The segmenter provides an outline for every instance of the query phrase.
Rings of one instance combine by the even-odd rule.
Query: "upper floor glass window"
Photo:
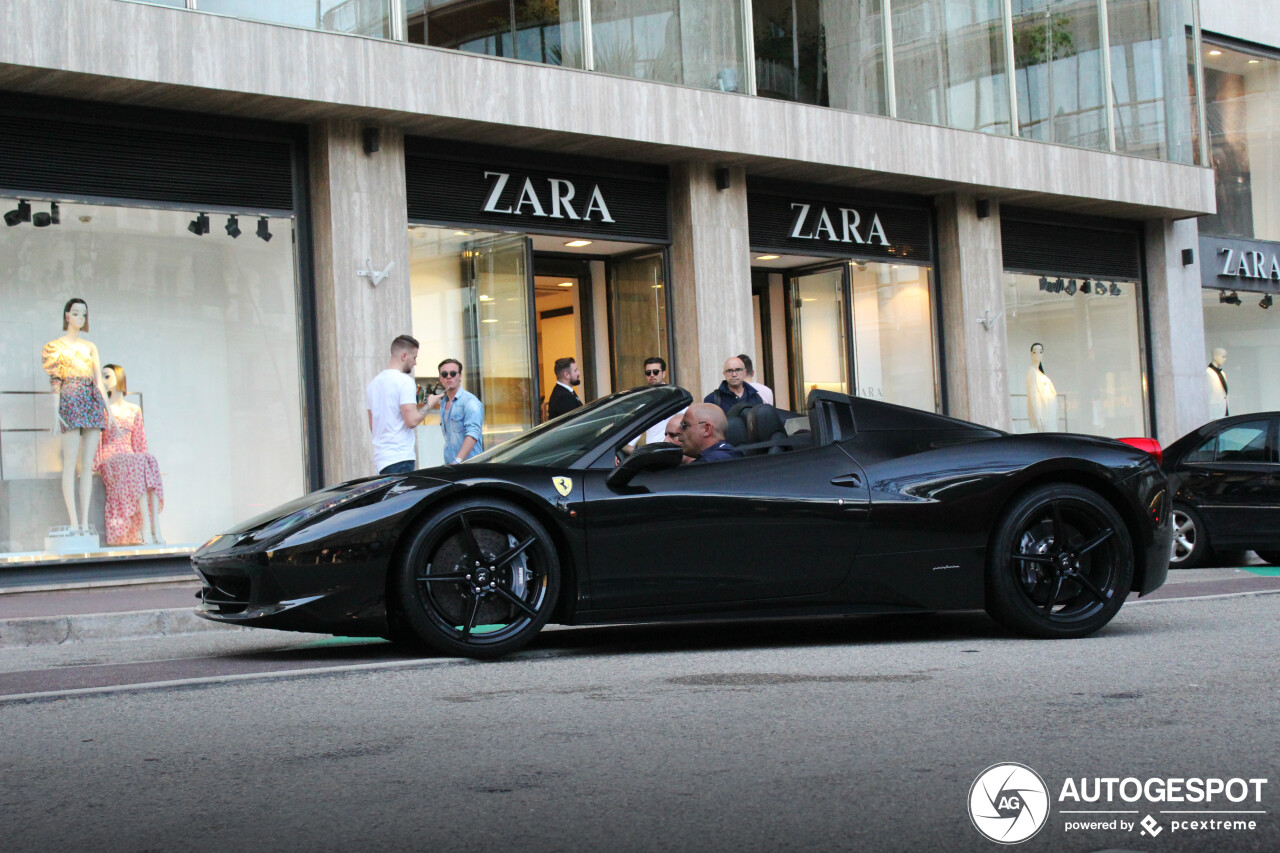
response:
[[[1244,52],[1207,42],[1204,46],[1205,97],[1211,162],[1215,171],[1217,213],[1200,219],[1202,234],[1280,241],[1280,195],[1275,190],[1280,181],[1280,142],[1276,130],[1280,106],[1280,60],[1272,56]]]
[[[1193,100],[1188,94],[1187,63],[1187,32],[1192,23],[1182,0],[1108,0],[1108,25],[1114,106],[1114,132],[1117,151],[1186,163],[1194,161],[1193,128]]]
[[[741,0],[648,0],[638,3],[631,0],[591,0],[594,70],[625,76],[732,92],[745,91],[742,10]]]
[[[406,34],[410,42],[488,55],[577,68],[584,66],[579,0],[409,0],[406,4],[407,23]]]
[[[312,2],[263,2],[259,0],[198,0],[198,11],[219,13],[252,20],[385,38],[391,38],[390,0],[316,0]]]
[[[1013,39],[1018,103],[1019,133],[1022,137],[1104,150],[1109,146],[1107,128],[1097,0],[1013,0]]]

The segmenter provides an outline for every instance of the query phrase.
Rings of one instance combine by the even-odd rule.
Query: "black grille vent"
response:
[[[1022,220],[1003,215],[1001,223],[1001,232],[1004,269],[1013,272],[1052,275],[1084,275],[1115,279],[1140,280],[1142,275],[1141,238],[1137,230],[1082,227],[1056,222]]]
[[[67,118],[0,114],[0,192],[16,196],[24,193],[77,198],[117,198],[201,206],[280,211],[293,211],[292,143],[284,140],[265,140],[161,128],[126,126]]]

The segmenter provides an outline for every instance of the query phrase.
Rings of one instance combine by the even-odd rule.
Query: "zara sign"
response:
[[[1276,292],[1280,291],[1280,244],[1271,242],[1206,236],[1200,236],[1202,286],[1208,288]]]
[[[525,177],[517,193],[508,193],[507,188],[512,175],[507,172],[486,171],[483,176],[492,182],[483,209],[487,213],[514,215],[528,214],[536,217],[590,221],[594,213],[601,222],[615,223],[598,183],[593,184],[581,215],[575,210],[573,202],[578,191],[574,181],[564,178],[547,178],[541,196],[531,177]],[[543,205],[543,197],[550,203]]]
[[[861,192],[841,188],[788,183],[763,179],[749,179],[747,199],[751,251],[822,257],[860,257],[927,262],[932,260],[932,208],[926,200],[896,194]]]

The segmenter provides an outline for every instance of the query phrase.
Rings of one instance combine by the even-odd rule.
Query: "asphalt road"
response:
[[[966,808],[974,778],[995,762],[1020,762],[1039,772],[1050,790],[1051,812],[1039,833],[1017,850],[1278,851],[1280,685],[1274,675],[1280,595],[1131,602],[1105,631],[1085,641],[1038,642],[1012,638],[980,614],[733,625],[689,625],[549,630],[526,652],[495,664],[410,656],[383,645],[262,632],[230,632],[153,640],[0,650],[0,799],[0,847],[6,850],[406,850],[443,851],[998,850],[976,830]],[[1057,800],[1066,778],[1266,777],[1259,803],[1113,803],[1130,822],[1150,814],[1162,824],[1156,837],[1118,830],[1067,831],[1064,809],[1105,808]],[[1168,811],[1207,808],[1266,812],[1195,819],[1254,819],[1254,831],[1174,831]]]

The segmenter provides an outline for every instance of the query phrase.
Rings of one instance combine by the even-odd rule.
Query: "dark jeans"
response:
[[[400,474],[412,473],[416,468],[416,460],[406,460],[400,462],[394,463],[385,467],[379,471],[379,475]]]

